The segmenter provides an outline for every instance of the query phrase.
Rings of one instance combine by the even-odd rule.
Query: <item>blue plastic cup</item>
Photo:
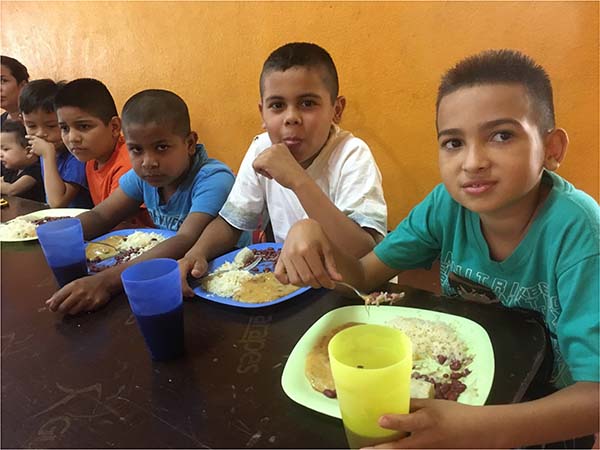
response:
[[[121,275],[122,282],[132,310],[135,316],[153,360],[168,360],[181,356],[184,352],[184,334],[182,290],[179,266],[175,259],[159,258],[138,263],[125,269]]]
[[[39,242],[48,263],[53,272],[57,282],[61,287],[76,279],[88,275],[87,269],[82,226],[80,220],[76,218],[71,218],[54,221],[38,226],[36,230]]]

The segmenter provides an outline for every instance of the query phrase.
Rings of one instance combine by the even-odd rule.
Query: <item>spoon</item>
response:
[[[344,286],[350,289],[365,302],[365,305],[370,303],[370,296],[362,292],[350,284],[347,283],[342,281],[337,281],[335,282],[339,285]]]

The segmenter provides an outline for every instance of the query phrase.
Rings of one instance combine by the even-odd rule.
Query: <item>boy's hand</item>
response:
[[[256,172],[270,179],[273,179],[286,188],[293,190],[295,184],[308,177],[305,171],[292,154],[285,144],[281,143],[271,146],[257,156],[253,163],[253,167]]]
[[[378,449],[451,448],[494,448],[498,445],[494,438],[494,433],[484,423],[482,411],[485,407],[470,406],[447,400],[423,400],[411,399],[411,414],[387,414],[380,417],[379,425],[384,428],[411,433],[410,436],[375,446]]]
[[[335,281],[342,281],[342,276],[338,273],[331,245],[320,224],[313,219],[305,219],[294,224],[288,233],[274,272],[277,279],[284,284],[290,283],[299,286],[309,285],[314,288],[324,287],[330,289],[335,288]]]
[[[199,278],[204,275],[207,270],[208,264],[205,258],[188,253],[178,261],[180,270],[182,286],[182,292],[184,297],[194,297],[195,294],[188,282],[188,275],[195,278]]]
[[[46,303],[50,310],[56,312],[73,315],[83,311],[92,311],[99,308],[108,302],[111,298],[111,293],[107,286],[109,285],[106,278],[102,273],[95,274],[97,275],[82,277],[66,285],[56,292]]]
[[[56,152],[55,145],[39,137],[32,135],[25,135],[29,142],[27,149],[29,152],[47,159],[55,156]]]

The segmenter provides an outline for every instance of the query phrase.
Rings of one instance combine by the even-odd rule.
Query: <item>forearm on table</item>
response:
[[[202,257],[209,261],[232,249],[236,244],[240,237],[242,231],[235,228],[225,221],[221,216],[218,216],[208,224],[202,233],[199,238],[186,254],[186,256],[195,257]]]
[[[295,193],[309,217],[320,223],[330,240],[339,246],[345,249],[348,253],[357,257],[361,257],[373,249],[376,243],[374,238],[366,231],[339,210],[312,179],[308,178],[293,188]]]
[[[486,416],[491,427],[487,432],[492,432],[498,438],[498,446],[502,448],[509,448],[562,441],[591,434],[598,432],[599,410],[599,398],[598,383],[580,382],[541,399],[512,405],[487,406],[482,409],[482,413]]]
[[[97,237],[108,232],[118,224],[118,221],[111,221],[106,218],[94,210],[92,210],[77,216],[81,221],[84,234],[84,239],[89,240]]]

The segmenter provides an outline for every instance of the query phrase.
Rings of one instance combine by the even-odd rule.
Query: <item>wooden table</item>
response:
[[[1,277],[2,447],[153,448],[343,448],[346,444],[341,421],[318,413],[295,403],[286,396],[279,383],[287,357],[299,338],[322,315],[337,307],[357,303],[326,290],[311,290],[293,300],[265,308],[243,309],[197,299],[184,305],[187,356],[179,360],[165,363],[152,362],[125,298],[120,295],[99,312],[66,318],[48,311],[43,303],[57,288],[37,241],[22,243],[2,244]],[[543,327],[526,313],[443,298],[415,288],[399,286],[407,292],[405,306],[413,306],[460,315],[480,323],[487,331],[494,347],[496,372],[488,403],[495,404],[519,401],[539,367],[544,354],[545,336]],[[2,220],[40,208],[40,204],[9,198],[10,206],[2,210]]]

